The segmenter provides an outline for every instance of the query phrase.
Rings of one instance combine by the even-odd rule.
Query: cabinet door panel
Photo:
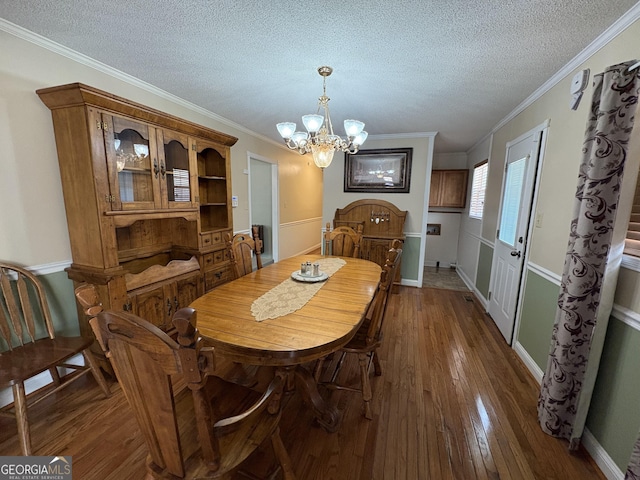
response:
[[[105,143],[107,155],[107,165],[110,180],[113,210],[140,209],[155,209],[160,199],[159,185],[159,167],[156,152],[155,129],[149,125],[116,116],[103,115],[103,123],[105,131]]]
[[[188,278],[177,281],[173,301],[175,310],[186,307],[201,295],[201,287],[200,274],[198,273]]]
[[[431,180],[429,200],[429,207],[435,207],[465,208],[466,203],[467,182],[468,176],[468,170],[462,169],[454,170],[433,170],[431,176]]]
[[[134,295],[131,300],[133,313],[164,330],[167,326],[167,319],[171,317],[167,314],[168,309],[164,286],[161,286],[152,290]]]
[[[190,140],[187,135],[167,130],[158,130],[159,159],[161,174],[161,192],[163,208],[182,208],[195,206],[192,192],[193,170],[193,156],[190,156],[189,149]]]
[[[441,193],[441,205],[444,207],[449,207],[464,208],[466,203],[466,196],[468,172],[467,170],[453,170],[444,172],[444,186]]]
[[[440,206],[439,201],[441,189],[442,172],[434,170],[431,175],[431,179],[429,199],[429,206]]]

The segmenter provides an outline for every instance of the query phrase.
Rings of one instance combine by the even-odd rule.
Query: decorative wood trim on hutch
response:
[[[333,222],[333,227],[345,225],[357,229],[358,224],[363,226],[363,238],[360,249],[361,258],[370,260],[384,267],[389,248],[393,239],[405,240],[404,225],[408,211],[400,211],[394,204],[383,200],[373,199],[362,199],[351,203],[343,208],[336,209]],[[400,282],[401,266],[398,266],[395,282],[396,290]]]
[[[224,241],[225,235],[232,232],[230,147],[237,142],[237,138],[179,118],[80,83],[74,83],[36,91],[42,101],[51,110],[59,162],[73,263],[66,271],[76,286],[84,282],[96,285],[103,308],[132,310],[165,330],[171,329],[170,319],[175,310],[188,304],[206,291],[230,279],[230,264]],[[82,308],[78,307],[82,335],[92,335]],[[106,371],[110,370],[100,350],[95,348]]]

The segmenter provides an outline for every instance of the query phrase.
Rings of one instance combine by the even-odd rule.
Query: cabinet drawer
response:
[[[226,250],[225,249],[221,249],[214,252],[213,253],[214,259],[214,263],[217,264],[221,263],[228,259],[228,254]]]
[[[206,233],[202,233],[200,238],[201,240],[201,247],[205,247],[204,248],[222,244],[223,240],[222,232],[210,232]]]
[[[223,267],[223,268],[211,271],[205,273],[205,291],[209,291],[217,286],[227,282],[231,279],[230,271],[230,267]]]
[[[210,247],[212,244],[212,233],[202,233],[200,236],[200,246],[203,248]]]
[[[213,247],[218,246],[224,246],[226,241],[227,235],[230,231],[223,231],[205,232],[200,234],[200,244],[201,248]]]
[[[212,269],[214,265],[215,260],[214,259],[214,253],[208,253],[210,254],[205,254],[203,257],[203,270],[207,271]]]

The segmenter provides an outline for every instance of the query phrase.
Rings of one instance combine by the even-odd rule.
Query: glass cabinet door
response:
[[[193,189],[194,182],[189,151],[189,139],[187,135],[165,130],[158,130],[159,159],[161,174],[161,187],[163,208],[182,208],[195,207]]]
[[[139,209],[155,209],[160,199],[159,185],[160,171],[156,153],[155,129],[148,125],[115,116],[104,116],[107,125],[105,136],[109,177],[111,189],[111,201],[113,210]]]

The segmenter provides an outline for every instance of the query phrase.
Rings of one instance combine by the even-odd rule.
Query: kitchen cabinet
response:
[[[429,200],[429,207],[465,208],[466,204],[468,174],[468,170],[464,169],[456,169],[454,170],[432,170]]]

